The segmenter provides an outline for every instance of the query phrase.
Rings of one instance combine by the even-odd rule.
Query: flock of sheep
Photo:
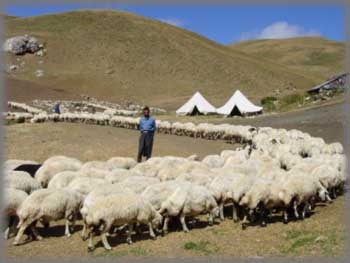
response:
[[[131,236],[135,226],[138,233],[143,232],[146,225],[151,238],[155,238],[158,233],[166,234],[171,220],[178,217],[185,232],[189,231],[187,224],[189,220],[195,225],[196,217],[201,214],[208,214],[208,222],[211,226],[217,217],[224,221],[224,206],[232,206],[232,218],[237,223],[240,219],[243,230],[250,223],[258,222],[265,227],[268,217],[282,212],[284,224],[291,218],[302,219],[309,215],[317,202],[330,202],[344,191],[346,160],[341,143],[326,144],[321,138],[316,138],[297,130],[290,130],[266,128],[253,128],[248,126],[200,125],[173,124],[157,126],[165,132],[194,136],[209,136],[213,138],[222,138],[231,132],[231,136],[237,136],[236,130],[231,131],[229,126],[236,127],[244,141],[248,142],[244,148],[223,151],[220,155],[209,155],[200,161],[195,155],[187,158],[170,156],[160,157],[153,157],[142,163],[137,163],[133,158],[115,157],[105,161],[91,161],[84,163],[74,158],[62,156],[53,156],[41,164],[23,160],[6,160],[5,165],[5,214],[10,220],[5,235],[7,239],[18,228],[13,244],[19,245],[26,230],[28,236],[38,240],[42,238],[35,227],[38,221],[46,228],[50,227],[49,221],[65,219],[65,235],[70,236],[78,218],[82,218],[83,226],[81,236],[83,240],[89,239],[88,250],[94,250],[93,236],[100,235],[104,248],[110,250],[108,237],[126,229],[128,243],[132,242]],[[125,117],[114,117],[109,120],[117,126],[125,124]],[[68,117],[61,114],[58,118]],[[127,125],[137,125],[133,122]]]
[[[54,122],[61,122],[80,123],[100,125],[108,125],[114,127],[132,129],[138,129],[139,118],[114,115],[110,111],[92,113],[84,112],[79,112],[73,113],[69,112],[58,114],[48,113],[24,104],[11,104],[12,107],[19,108],[26,112],[10,112],[4,113],[5,118],[17,122],[29,122],[33,123]],[[247,126],[224,124],[214,125],[216,124],[205,123],[195,124],[191,122],[184,123],[180,122],[173,122],[156,120],[157,132],[167,134],[214,140],[220,139],[234,142],[245,143],[251,141],[256,132],[256,128],[252,126]]]

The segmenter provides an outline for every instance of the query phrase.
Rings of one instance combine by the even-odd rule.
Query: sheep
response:
[[[123,193],[121,194],[113,194],[100,199],[88,210],[88,214],[86,216],[86,221],[88,232],[89,241],[88,248],[90,252],[94,249],[93,240],[93,229],[98,227],[102,228],[101,233],[101,237],[103,245],[106,250],[112,250],[107,240],[107,234],[110,230],[112,226],[118,226],[128,224],[129,228],[127,242],[132,243],[131,235],[132,231],[132,227],[134,223],[148,224],[151,239],[156,237],[152,228],[158,228],[162,220],[162,216],[154,209],[150,203],[144,200],[139,196],[135,194],[127,194]]]
[[[75,171],[64,171],[58,173],[53,176],[48,185],[48,188],[52,189],[53,188],[58,189],[67,187],[70,183],[72,181],[76,178],[81,176],[81,174],[79,172]]]
[[[112,170],[112,166],[107,163],[108,162],[102,161],[90,161],[85,163],[81,166],[80,170],[87,170],[92,168],[95,169],[103,170],[108,171]]]
[[[103,179],[110,175],[111,173],[111,171],[109,170],[102,169],[91,167],[85,166],[87,167],[83,167],[76,172],[80,174],[80,176],[84,177],[99,178]]]
[[[224,219],[224,205],[229,202],[232,201],[232,193],[230,196],[230,193],[232,189],[231,184],[231,180],[226,177],[221,176],[217,176],[211,181],[206,184],[207,189],[208,189],[211,194],[215,199],[218,204],[220,211],[219,209],[220,214],[219,215],[221,220],[223,221]]]
[[[207,165],[211,168],[219,168],[224,166],[225,160],[221,157],[218,155],[208,155],[202,160],[202,164],[203,163]]]
[[[39,189],[41,189],[41,186],[39,182],[35,179],[31,177],[28,173],[21,171],[7,171],[5,175],[5,186],[9,188],[13,188],[24,191],[28,194],[29,194]]]
[[[93,190],[97,188],[98,187],[103,187],[110,184],[107,180],[100,178],[82,177],[78,177],[74,179],[65,187],[78,192],[86,196],[88,194]]]
[[[149,185],[155,184],[160,182],[158,178],[147,177],[143,176],[128,176],[127,178],[122,181],[116,184],[120,185],[119,186],[128,188],[139,194],[143,192]]]
[[[11,234],[11,232],[14,232],[15,221],[17,221],[18,215],[17,216],[17,211],[23,202],[28,196],[28,194],[24,191],[12,188],[5,188],[4,193],[4,212],[5,216],[9,219],[9,223],[7,228],[5,231],[5,239],[9,238]]]
[[[178,187],[169,198],[161,204],[161,208],[159,211],[160,214],[165,215],[164,232],[167,232],[167,226],[169,217],[179,216],[182,227],[185,233],[190,232],[186,224],[185,219],[186,216],[193,216],[204,213],[208,213],[209,217],[209,224],[212,225],[213,223],[214,217],[218,216],[219,212],[218,206],[214,198],[211,194],[205,187],[189,183],[185,183]]]
[[[129,170],[118,168],[113,170],[110,173],[104,177],[104,179],[113,184],[120,182],[128,178],[128,177],[137,176],[142,176],[142,174],[138,172],[133,170]]]
[[[198,185],[204,185],[204,186],[211,182],[215,177],[215,174],[210,170],[195,168],[194,170],[180,174],[175,180],[178,181],[188,181],[194,183]]]
[[[137,162],[132,158],[118,157],[113,157],[107,161],[107,165],[108,164],[113,167],[113,169],[117,168],[130,169],[136,166]]]
[[[18,227],[19,229],[14,241],[12,245],[19,245],[20,241],[25,229],[29,227],[32,231],[35,238],[41,241],[42,237],[38,233],[35,227],[35,222],[41,219],[47,222],[54,220],[66,219],[65,230],[65,236],[71,236],[70,225],[74,228],[75,221],[78,213],[83,201],[83,196],[77,192],[66,189],[42,189],[35,192],[25,199],[18,211],[19,221]]]
[[[270,191],[269,182],[266,180],[261,179],[257,178],[251,186],[250,188],[241,199],[239,203],[239,205],[249,210],[250,214],[256,209],[258,208],[262,210],[262,216],[265,217],[265,213],[266,211],[264,206],[266,203],[270,195]],[[247,213],[245,213],[244,218],[241,225],[243,230],[244,229],[245,229],[247,225]],[[261,225],[262,227],[266,226],[266,222],[262,220]]]
[[[85,220],[89,210],[98,200],[102,198],[113,194],[120,193],[133,194],[134,192],[128,188],[124,187],[126,186],[121,186],[117,184],[113,184],[111,185],[107,185],[102,188],[98,188],[93,190],[88,194],[84,200],[82,208],[80,209],[80,213],[82,216],[84,222],[83,226],[83,230],[81,235],[82,237],[86,236],[86,224]]]
[[[41,184],[43,188],[47,187],[47,186],[49,182],[55,174],[56,174],[63,171],[76,171],[80,169],[82,165],[82,163],[78,160],[73,158],[62,156],[55,156],[46,160],[39,169],[35,175],[35,177]]]

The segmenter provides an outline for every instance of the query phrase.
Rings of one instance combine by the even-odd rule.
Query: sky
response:
[[[8,4],[5,8],[5,12],[10,15],[21,16],[31,16],[68,11],[72,10],[97,8],[102,9],[113,9],[127,11],[146,17],[160,20],[167,23],[195,32],[222,44],[227,44],[246,40],[257,39],[270,39],[285,38],[307,36],[321,36],[329,39],[341,41],[345,39],[345,12],[343,7],[338,5],[271,5],[227,5],[220,4],[204,5],[168,5],[144,5],[138,4],[130,5],[112,4],[78,5],[22,5]]]

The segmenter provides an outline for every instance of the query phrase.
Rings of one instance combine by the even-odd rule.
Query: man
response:
[[[56,114],[60,114],[60,102],[57,102],[54,107],[54,111]]]
[[[144,115],[140,120],[139,125],[139,129],[141,133],[141,135],[139,141],[139,146],[137,160],[139,162],[143,161],[142,160],[142,156],[145,156],[147,160],[151,157],[152,153],[153,142],[154,134],[156,130],[156,124],[155,120],[151,117],[150,116],[150,111],[149,107],[145,106],[143,110],[143,115]]]

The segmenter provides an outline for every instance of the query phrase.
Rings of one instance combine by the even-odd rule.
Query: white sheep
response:
[[[130,169],[136,166],[137,162],[132,158],[122,157],[114,157],[110,159],[106,162],[113,168],[111,169],[121,168],[126,169]]]
[[[42,187],[46,188],[49,182],[55,174],[56,174],[63,171],[76,171],[80,169],[82,165],[82,164],[78,159],[62,156],[55,156],[46,160],[38,170],[35,175],[35,178],[41,183]]]
[[[14,245],[18,245],[25,230],[29,227],[32,231],[34,236],[39,240],[43,239],[38,233],[35,227],[35,221],[42,219],[47,222],[54,220],[66,219],[65,230],[65,235],[70,236],[71,232],[69,228],[70,224],[74,226],[76,218],[83,201],[83,196],[76,192],[65,189],[43,189],[33,192],[29,197],[25,199],[18,211],[19,221],[18,227],[19,229],[16,237],[13,243]]]
[[[127,242],[132,243],[131,237],[132,229],[134,223],[147,224],[149,227],[150,237],[155,238],[153,227],[158,228],[162,220],[162,216],[154,209],[150,203],[144,200],[139,196],[135,194],[127,194],[124,193],[120,194],[113,194],[100,199],[88,210],[88,214],[86,216],[86,221],[89,239],[88,249],[92,251],[94,247],[93,242],[93,229],[99,227],[101,230],[101,237],[105,250],[112,250],[107,240],[107,234],[113,226],[120,226],[128,224],[129,228]]]
[[[111,183],[104,179],[100,178],[85,177],[81,177],[79,176],[71,181],[71,182],[65,187],[78,192],[86,196],[88,194],[93,190],[97,188],[107,186],[105,185],[110,185]]]
[[[29,173],[22,171],[7,171],[5,174],[4,182],[6,187],[10,188],[14,188],[20,190],[21,190],[29,194],[39,189],[41,189],[41,185],[40,184],[36,179],[31,177]]]
[[[75,178],[83,176],[78,172],[76,171],[65,171],[57,173],[53,176],[48,185],[48,188],[57,188],[55,189],[64,188],[66,187],[70,184],[71,180],[72,182]]]
[[[15,231],[15,222],[18,218],[17,211],[23,202],[28,196],[28,194],[24,191],[12,188],[5,188],[4,191],[4,214],[8,219],[9,220],[9,224],[6,230],[5,231],[5,239],[7,239],[10,237],[11,233]]]

